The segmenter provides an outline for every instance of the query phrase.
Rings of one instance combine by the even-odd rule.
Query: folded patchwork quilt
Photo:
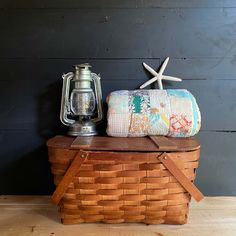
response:
[[[193,95],[189,91],[182,89],[154,90],[136,90],[130,91],[126,90],[114,91],[107,97],[108,109],[108,118],[107,133],[109,136],[120,137],[137,137],[151,135],[161,135],[175,137],[189,137],[198,133],[201,125],[201,117],[199,108]]]

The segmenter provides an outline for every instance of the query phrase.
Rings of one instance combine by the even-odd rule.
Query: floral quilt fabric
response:
[[[149,135],[162,135],[174,137],[189,137],[198,133],[201,125],[201,117],[199,108],[193,95],[189,91],[185,90],[170,89],[168,90],[135,90],[131,91],[125,90],[115,91],[110,94],[107,99],[108,107],[108,119],[107,134],[111,136],[120,137],[139,137]]]

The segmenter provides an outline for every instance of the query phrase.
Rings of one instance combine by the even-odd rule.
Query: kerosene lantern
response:
[[[60,116],[61,122],[65,125],[69,126],[68,135],[75,136],[91,136],[97,134],[96,127],[96,123],[102,120],[102,93],[101,89],[100,76],[96,74],[91,72],[89,68],[91,67],[88,63],[84,63],[86,64],[75,65],[75,72],[70,72],[62,76],[63,80],[63,84]],[[92,83],[94,84],[93,86],[95,93],[92,88]]]

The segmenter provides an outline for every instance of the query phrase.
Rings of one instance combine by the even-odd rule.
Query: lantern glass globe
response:
[[[95,96],[93,90],[73,89],[73,90],[70,97],[70,106],[72,114],[76,116],[92,116],[94,112],[96,103]]]

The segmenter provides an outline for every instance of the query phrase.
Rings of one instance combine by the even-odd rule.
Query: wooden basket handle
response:
[[[66,191],[71,181],[72,183],[73,179],[78,172],[83,162],[87,159],[88,153],[79,151],[76,155],[72,162],[70,166],[67,170],[64,176],[58,185],[51,198],[51,202],[57,205],[59,205],[58,204]]]
[[[178,181],[189,193],[196,201],[199,201],[203,199],[204,197],[204,196],[196,186],[187,178],[184,174],[176,165],[171,159],[168,155],[167,153],[163,153],[162,155],[157,158],[162,162],[162,163],[169,171]]]

